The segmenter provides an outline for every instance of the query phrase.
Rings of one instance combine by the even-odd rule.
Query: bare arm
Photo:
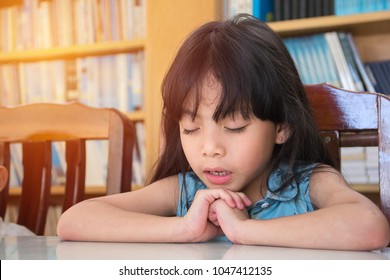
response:
[[[83,201],[75,205],[61,215],[57,228],[57,234],[63,239],[72,240],[95,241],[162,241],[170,236],[175,236],[174,230],[178,231],[182,230],[178,225],[178,219],[171,217],[175,215],[176,196],[178,183],[176,177],[170,177],[150,186],[136,191],[101,197]],[[156,228],[159,228],[159,234],[156,233]]]
[[[136,191],[97,198],[84,201],[70,208],[61,216],[57,228],[57,232],[60,238],[68,240],[91,241],[132,242],[196,242],[207,241],[220,233],[219,228],[208,220],[209,210],[210,205],[217,199],[223,199],[231,207],[243,208],[251,203],[244,195],[223,190],[206,190],[198,192],[188,213],[183,217],[176,217],[176,211],[178,199],[178,176],[173,176],[154,183],[147,187]]]
[[[222,201],[216,201],[218,221],[222,229],[230,240],[237,243],[292,247],[334,249],[357,250],[369,250],[384,247],[389,243],[390,233],[389,225],[385,217],[376,206],[367,198],[349,188],[342,177],[332,169],[330,172],[316,172],[311,176],[310,185],[310,194],[312,201],[319,209],[311,213],[267,220],[257,220],[247,219],[243,212],[230,208]]]

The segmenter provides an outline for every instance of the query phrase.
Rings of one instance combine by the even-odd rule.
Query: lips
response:
[[[222,185],[226,184],[230,182],[232,178],[232,172],[226,170],[220,169],[210,169],[204,171],[205,176],[212,184],[221,185]]]

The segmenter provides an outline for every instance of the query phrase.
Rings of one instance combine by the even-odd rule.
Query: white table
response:
[[[91,260],[107,260],[111,259],[126,260],[150,260],[154,259],[169,260],[219,260],[223,259],[230,260],[236,259],[243,260],[320,260],[383,260],[390,259],[390,248],[386,248],[376,251],[345,251],[301,249],[274,247],[256,246],[236,245],[229,242],[216,242],[196,243],[174,244],[152,243],[116,243],[94,242],[77,242],[61,241],[58,237],[30,236],[16,237],[9,236],[5,237],[0,237],[0,260],[31,260],[35,259],[40,260],[52,259],[75,260],[80,260],[84,259]]]

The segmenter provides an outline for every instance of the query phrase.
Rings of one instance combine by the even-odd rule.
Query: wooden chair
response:
[[[86,167],[86,141],[93,139],[108,139],[108,164],[106,193],[110,194],[131,191],[132,165],[133,148],[135,141],[135,132],[133,123],[124,115],[115,109],[89,107],[79,103],[59,104],[49,104],[39,103],[19,106],[11,108],[0,107],[0,164],[10,170],[10,144],[15,143],[22,143],[23,159],[23,175],[22,188],[17,223],[26,227],[38,235],[43,235],[49,203],[51,189],[52,141],[65,141],[66,177],[63,205],[63,212],[67,209],[84,198]],[[6,187],[0,194],[0,215],[4,217],[7,205],[9,186],[9,180]]]
[[[323,136],[325,142],[333,158],[337,164],[338,169],[340,170],[340,147],[369,146],[378,146],[379,166],[380,207],[390,223],[390,97],[381,94],[366,92],[356,92],[345,90],[331,86],[327,84],[319,84],[317,85],[306,85],[305,88],[314,116]]]

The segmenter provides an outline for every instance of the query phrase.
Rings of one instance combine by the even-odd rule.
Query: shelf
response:
[[[145,112],[143,111],[137,111],[133,112],[129,112],[125,113],[127,117],[131,120],[135,122],[141,121],[145,121]]]
[[[379,12],[351,15],[343,16],[327,16],[292,20],[273,22],[267,24],[275,31],[282,36],[290,36],[307,34],[316,32],[320,32],[332,30],[341,29],[348,27],[358,27],[369,24],[374,24],[378,23],[389,22],[390,27],[390,11],[383,11]]]
[[[379,193],[379,185],[377,184],[351,184],[351,188],[361,193]]]
[[[21,62],[47,60],[70,58],[100,55],[121,53],[128,52],[133,52],[145,49],[145,39],[135,39],[130,41],[110,42],[105,42],[88,45],[79,45],[67,47],[34,50],[7,52],[8,53],[0,52],[0,63]]]

